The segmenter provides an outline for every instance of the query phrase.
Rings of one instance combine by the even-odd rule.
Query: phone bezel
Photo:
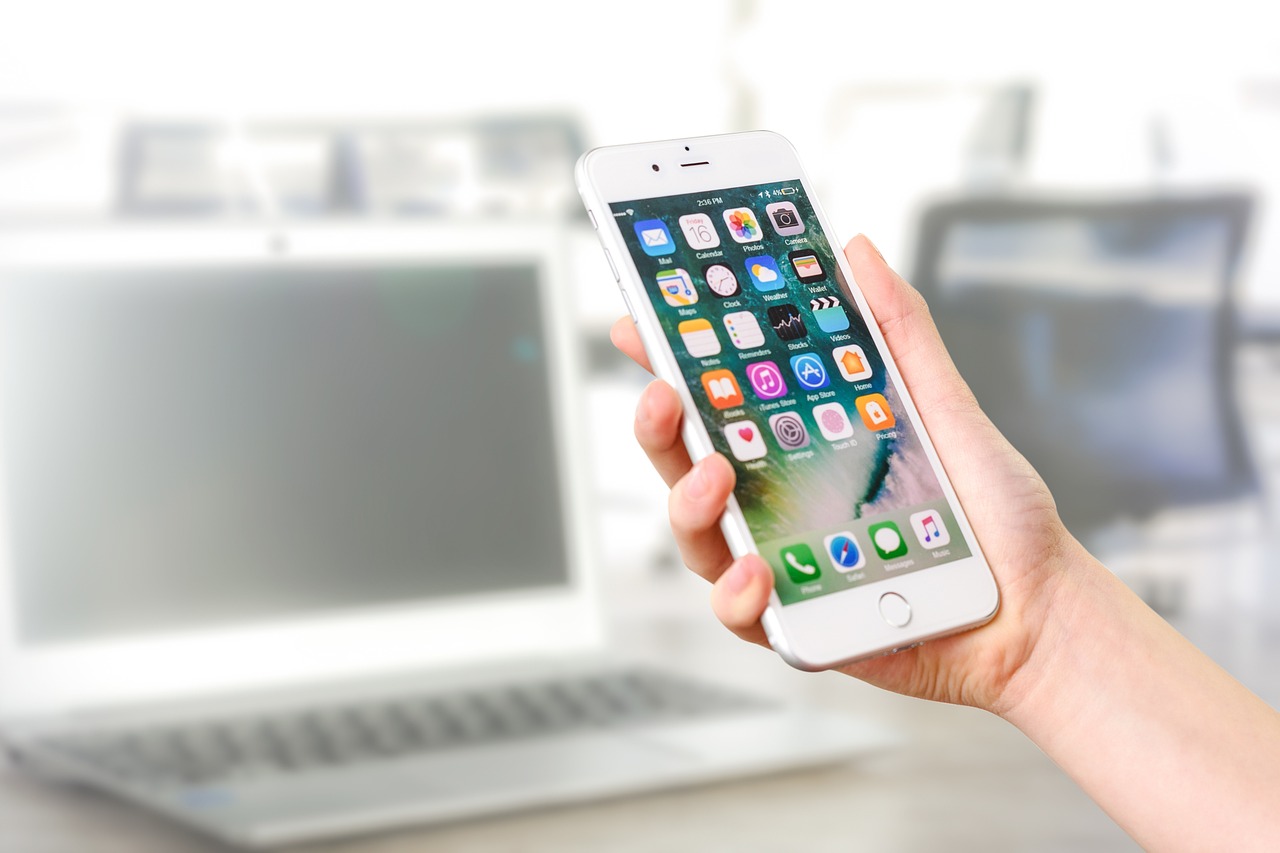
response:
[[[994,617],[999,605],[998,590],[982,550],[869,307],[841,251],[835,252],[837,262],[851,288],[845,292],[868,320],[869,331],[928,457],[973,556],[783,606],[775,593],[762,621],[772,645],[791,665],[808,670],[826,669],[981,625]],[[610,208],[616,202],[689,194],[796,179],[802,183],[821,227],[834,247],[834,232],[789,141],[767,130],[592,149],[580,158],[576,171],[577,186],[619,277],[618,281],[656,374],[677,389],[685,411],[682,436],[695,462],[715,451],[710,438]],[[758,551],[733,495],[720,524],[734,556]],[[890,626],[879,614],[880,597],[894,591],[912,603],[912,620],[904,627]]]

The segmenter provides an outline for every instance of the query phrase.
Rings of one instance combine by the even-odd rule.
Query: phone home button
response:
[[[900,628],[905,626],[910,622],[912,614],[909,603],[900,595],[896,593],[891,592],[883,594],[879,601],[879,610],[882,617],[891,626]]]

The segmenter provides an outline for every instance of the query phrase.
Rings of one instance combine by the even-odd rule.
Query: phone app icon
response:
[[[786,284],[775,261],[772,257],[762,255],[745,258],[745,266],[757,291],[766,292],[782,289]]]
[[[833,402],[813,407],[812,413],[815,420],[823,437],[830,441],[837,441],[852,437],[854,432],[853,425],[843,407],[840,403]]]
[[[720,245],[720,240],[710,217],[705,214],[697,213],[681,216],[678,221],[681,230],[684,234],[687,242],[693,249],[709,249]]]
[[[770,427],[778,443],[783,450],[797,450],[810,445],[810,436],[800,416],[793,412],[786,412],[772,415],[769,421]]]
[[[767,314],[771,326],[781,340],[793,340],[804,338],[808,333],[798,308],[793,303],[768,307]]]
[[[667,304],[674,307],[683,307],[698,303],[698,294],[688,273],[683,268],[665,269],[657,273],[656,280]]]
[[[782,373],[777,364],[771,361],[760,361],[747,365],[746,370],[749,381],[754,391],[759,398],[765,400],[778,398],[787,394],[788,388]]]
[[[725,409],[743,405],[744,401],[743,393],[733,373],[726,369],[704,372],[701,376],[701,381],[708,398],[716,409]]]
[[[949,532],[940,514],[935,510],[930,509],[910,515],[909,522],[921,546],[927,549],[934,549],[943,547],[949,544],[950,540]]]
[[[759,429],[754,422],[747,420],[730,423],[724,427],[724,434],[734,457],[740,461],[750,461],[764,457],[767,453],[767,448]]]
[[[850,319],[838,299],[832,296],[818,297],[811,299],[811,309],[820,329],[829,334],[835,333],[846,330],[850,327]]]
[[[800,234],[805,231],[805,225],[795,205],[790,202],[778,202],[767,205],[766,214],[770,219],[775,231],[782,236],[788,236]]]
[[[864,351],[860,346],[852,345],[833,349],[832,356],[844,379],[851,382],[869,379],[872,375],[872,369]]]
[[[893,428],[896,423],[896,419],[892,412],[886,399],[882,394],[871,394],[855,398],[855,407],[858,411],[865,426],[872,431],[877,431]]]
[[[760,240],[763,234],[762,230],[754,213],[750,208],[742,207],[724,211],[723,217],[732,238],[739,243],[748,243]]]
[[[865,554],[859,546],[853,533],[845,531],[824,537],[824,548],[834,567],[838,572],[847,573],[862,568],[866,562]]]
[[[811,549],[802,543],[781,548],[780,555],[785,571],[792,582],[799,584],[807,583],[819,578],[821,574],[817,561]]]
[[[649,256],[661,256],[671,254],[676,248],[669,231],[661,219],[651,219],[634,223],[634,228],[643,250]]]
[[[709,320],[699,318],[678,323],[678,331],[690,356],[702,358],[712,356],[721,352],[721,345]]]
[[[735,347],[739,349],[750,349],[763,346],[765,341],[764,334],[756,316],[750,312],[744,311],[725,315],[723,322]]]
[[[801,353],[791,357],[790,364],[793,372],[799,384],[806,390],[816,390],[828,386],[830,382],[829,376],[820,357],[814,353]]]
[[[868,534],[879,557],[883,560],[895,559],[906,554],[908,550],[907,543],[896,524],[891,520],[871,525],[868,529]]]
[[[825,280],[827,276],[815,252],[811,250],[797,250],[789,253],[788,256],[797,277],[801,282],[810,283]]]
[[[710,290],[721,298],[729,298],[742,293],[737,277],[728,265],[721,263],[713,263],[703,267],[703,276]]]

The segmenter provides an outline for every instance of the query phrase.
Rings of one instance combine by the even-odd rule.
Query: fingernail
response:
[[[651,389],[647,386],[643,391],[637,407],[636,421],[640,424],[647,424],[652,420],[651,403]]]
[[[883,255],[874,242],[865,234],[861,234],[862,238],[867,242],[876,253],[879,258],[883,261],[886,261]]]
[[[706,471],[706,464],[705,460],[695,467],[687,478],[684,489],[686,496],[696,500],[707,494],[710,486]]]
[[[724,579],[726,587],[731,594],[737,595],[744,591],[751,581],[751,573],[742,562],[736,562],[727,570]]]

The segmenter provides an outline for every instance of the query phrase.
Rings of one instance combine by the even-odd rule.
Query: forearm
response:
[[[1145,848],[1158,850],[1275,849],[1280,842],[1280,715],[1196,649],[1091,557],[1080,551],[1060,574],[1035,652],[1011,685],[1010,702],[1001,714],[1024,732]]]

